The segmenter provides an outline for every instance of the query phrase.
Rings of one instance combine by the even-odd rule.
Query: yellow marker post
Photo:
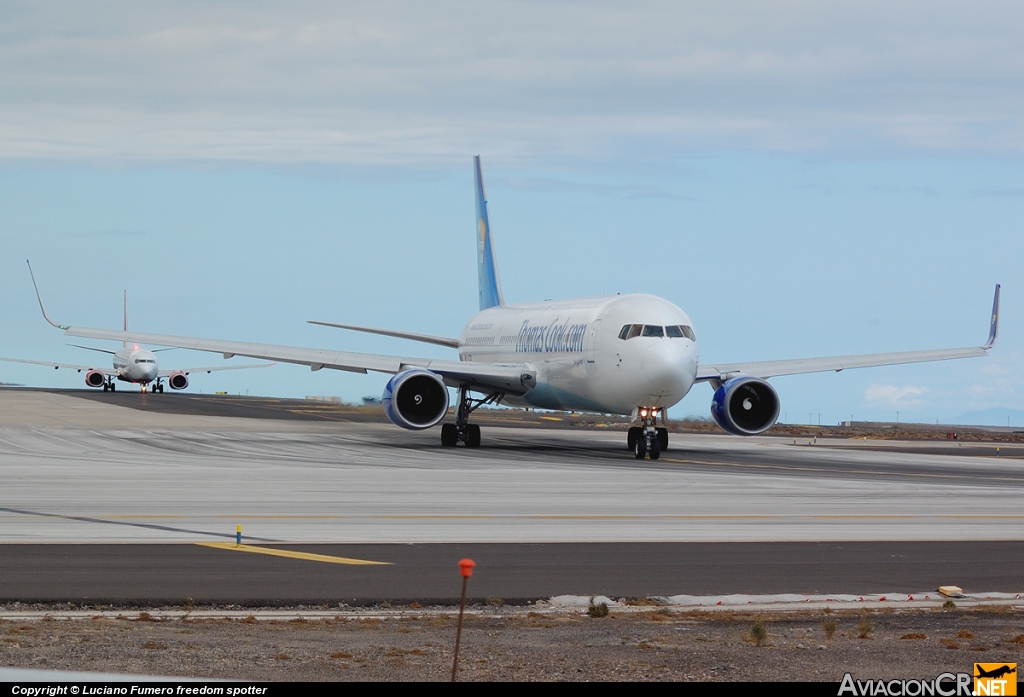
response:
[[[242,524],[237,524],[236,527],[236,546],[241,548],[242,543],[241,538],[242,540]]]

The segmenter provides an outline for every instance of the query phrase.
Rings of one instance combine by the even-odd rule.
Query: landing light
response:
[[[647,411],[646,409],[642,409],[640,412],[641,417],[646,417],[647,415]]]

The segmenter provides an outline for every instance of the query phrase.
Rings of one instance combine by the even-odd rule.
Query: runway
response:
[[[210,396],[117,394],[117,401],[37,390],[0,390],[0,549],[7,597],[184,597],[222,598],[213,589],[228,586],[253,598],[316,597],[314,579],[357,575],[366,585],[351,597],[375,597],[374,592],[431,598],[432,559],[446,569],[468,544],[508,571],[488,595],[512,598],[557,593],[678,594],[701,588],[764,584],[783,592],[858,586],[852,592],[886,591],[885,581],[953,583],[968,577],[978,590],[1021,591],[1013,585],[1023,537],[1024,461],[973,445],[969,456],[955,443],[927,443],[928,452],[915,452],[915,443],[843,441],[793,444],[791,439],[673,434],[670,448],[659,461],[632,459],[619,429],[547,429],[485,425],[482,449],[441,449],[436,431],[410,432],[383,423],[357,422],[303,401],[226,399]],[[196,547],[194,543],[232,541],[240,524],[247,543],[258,546],[326,550],[327,555],[403,561],[387,567],[354,567]],[[848,543],[866,544],[853,565],[821,551]],[[106,589],[90,585],[90,564],[104,559]],[[288,571],[275,585],[259,586],[252,576]],[[748,544],[737,557],[710,549],[742,549],[723,542]],[[606,592],[584,583],[589,580],[606,580]]]
[[[64,602],[137,606],[182,605],[188,597],[198,604],[293,605],[299,604],[358,605],[383,601],[451,601],[457,598],[462,586],[457,561],[468,556],[478,564],[469,585],[470,598],[514,603],[568,594],[629,598],[672,595],[889,594],[891,601],[905,600],[907,592],[921,595],[953,582],[971,593],[1024,591],[1017,561],[1024,552],[1023,542],[786,542],[782,543],[620,543],[356,545],[283,545],[273,549],[347,559],[385,562],[372,565],[339,563],[239,552],[232,549],[183,544],[133,545],[0,545],[0,602]]]

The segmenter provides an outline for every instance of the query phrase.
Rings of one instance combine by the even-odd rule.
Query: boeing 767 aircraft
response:
[[[709,382],[715,390],[710,408],[715,421],[728,433],[754,436],[772,427],[781,412],[778,394],[765,379],[786,375],[982,356],[995,344],[998,334],[999,288],[996,284],[988,341],[979,347],[723,364],[701,364],[694,325],[683,310],[663,298],[641,294],[512,305],[503,301],[489,221],[480,158],[475,156],[476,230],[480,312],[468,320],[458,338],[322,322],[313,323],[445,346],[458,351],[458,361],[342,352],[328,350],[58,325],[67,335],[191,349],[308,365],[314,371],[327,368],[363,373],[374,371],[393,375],[385,387],[382,401],[387,418],[400,427],[417,430],[430,428],[444,421],[449,409],[449,386],[458,390],[454,421],[441,427],[442,446],[480,447],[480,427],[469,420],[474,410],[487,403],[629,415],[633,421],[626,440],[635,457],[657,459],[667,446],[667,429],[657,427],[657,416],[684,398],[696,383]]]
[[[23,359],[0,357],[2,361],[51,366],[56,369],[63,368],[85,372],[85,385],[96,389],[102,387],[104,392],[116,390],[117,381],[140,385],[144,393],[149,386],[154,393],[164,391],[164,378],[173,391],[187,389],[189,382],[188,376],[192,373],[270,367],[274,363],[265,363],[168,370],[159,370],[156,353],[124,340],[122,347],[114,351],[85,346],[73,345],[79,348],[110,354],[112,358],[112,368],[107,368]],[[44,318],[53,325],[58,326],[48,318],[36,285],[36,292]],[[125,292],[124,307],[124,331],[127,332],[127,298]],[[29,264],[30,273],[35,287],[34,275]]]

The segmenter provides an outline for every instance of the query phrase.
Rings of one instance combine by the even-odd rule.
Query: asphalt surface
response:
[[[839,440],[809,445],[803,439],[672,434],[670,448],[658,462],[631,458],[618,426],[538,429],[535,416],[488,417],[480,450],[440,448],[436,431],[408,432],[381,422],[373,411],[315,402],[186,394],[99,393],[4,389],[0,393],[0,599],[5,601],[156,602],[280,603],[452,599],[458,590],[457,560],[468,555],[478,563],[470,595],[511,600],[566,594],[622,596],[731,594],[920,592],[951,583],[976,592],[1021,592],[1024,582],[1019,561],[1024,551],[1024,463],[976,444],[884,442]],[[229,545],[240,523],[248,545],[300,553],[285,557],[199,545],[204,541]],[[361,566],[302,554],[383,562]]]
[[[931,591],[941,585],[959,585],[968,592],[1020,592],[1023,585],[1018,561],[1024,553],[1024,542],[933,542],[507,544],[413,545],[286,545],[273,548],[390,563],[386,565],[359,566],[271,556],[191,545],[0,545],[0,602],[67,602],[95,604],[181,604],[189,597],[195,602],[258,605],[390,601],[450,601],[458,597],[461,582],[457,562],[467,556],[478,564],[468,587],[473,598],[512,602],[573,593],[626,597],[689,595],[807,593],[860,594]]]

